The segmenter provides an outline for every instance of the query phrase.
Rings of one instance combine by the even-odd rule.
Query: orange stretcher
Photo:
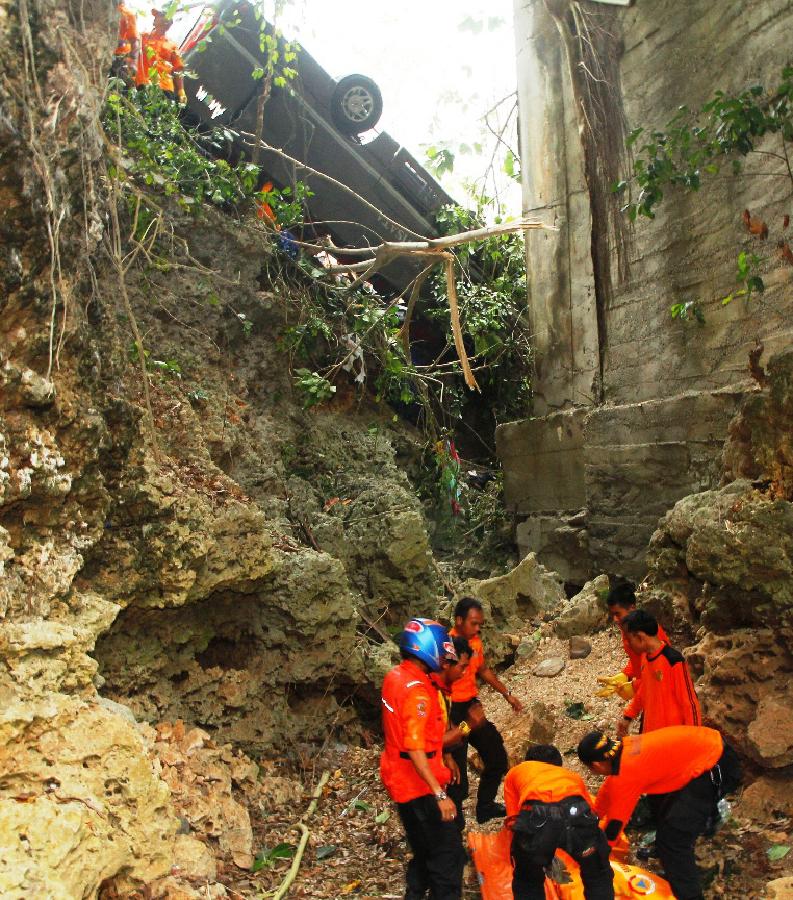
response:
[[[483,900],[514,900],[511,885],[513,872],[510,855],[511,832],[505,829],[495,833],[468,833],[468,843],[476,870]],[[637,898],[650,896],[655,900],[674,900],[674,895],[667,881],[640,868],[612,859],[611,863],[614,874],[615,898]],[[561,876],[557,879],[546,878],[545,887],[546,900],[584,900],[584,891],[577,864],[561,850],[556,853],[554,868],[554,877],[558,869]]]

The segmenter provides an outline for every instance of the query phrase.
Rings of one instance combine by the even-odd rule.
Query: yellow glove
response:
[[[631,682],[624,673],[621,672],[616,675],[610,676],[599,676],[597,680],[603,687],[595,693],[595,696],[602,697],[608,697],[615,693],[624,700],[629,700],[633,698],[634,694],[633,686]]]
[[[185,91],[181,89],[178,96],[178,101],[180,105],[187,105],[187,99]]]

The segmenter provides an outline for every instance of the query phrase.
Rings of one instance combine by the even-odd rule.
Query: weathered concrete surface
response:
[[[520,553],[535,551],[567,580],[579,582],[601,570],[638,578],[646,571],[642,550],[656,519],[687,493],[717,487],[721,445],[738,399],[756,389],[748,368],[749,352],[762,342],[765,360],[793,339],[793,270],[742,228],[741,210],[759,211],[778,233],[787,196],[773,167],[756,157],[759,176],[711,179],[693,196],[669,188],[653,222],[638,221],[632,240],[629,277],[621,281],[612,262],[611,294],[594,293],[592,258],[582,260],[582,252],[594,246],[593,233],[608,227],[580,208],[586,197],[579,132],[589,127],[575,116],[570,103],[570,78],[556,26],[540,0],[515,0],[525,211],[551,217],[563,226],[558,236],[528,241],[528,271],[539,273],[530,283],[529,302],[537,334],[536,419],[500,427],[496,442],[504,463],[507,501],[520,518],[517,534]],[[615,25],[625,36],[620,73],[622,90],[612,113],[625,114],[630,126],[664,127],[682,103],[696,109],[718,89],[739,90],[758,82],[773,86],[789,58],[779,31],[793,24],[793,7],[788,0],[773,0],[751,5],[663,0],[619,10]],[[735,257],[743,249],[769,256],[762,270],[767,289],[761,298],[721,306],[721,299],[735,287]],[[707,319],[705,327],[671,320],[670,304],[697,297]],[[585,412],[581,438],[554,441],[561,421],[576,421],[576,407]],[[601,394],[582,385],[580,374],[593,371],[599,354],[602,360]],[[555,240],[570,251],[565,255],[549,244]],[[579,348],[589,346],[586,365]]]
[[[729,423],[743,392],[729,389],[710,393],[694,393],[642,403],[571,410],[536,419],[504,425],[497,430],[497,449],[505,467],[505,497],[508,507],[522,519],[516,531],[520,553],[535,552],[546,565],[554,567],[566,581],[583,583],[595,569],[637,577],[645,572],[644,551],[659,519],[674,501],[692,493],[717,486],[721,478],[720,457]]]

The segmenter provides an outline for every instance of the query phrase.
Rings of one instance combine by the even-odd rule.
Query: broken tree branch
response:
[[[326,770],[322,775],[312,795],[312,800],[303,816],[296,826],[301,832],[301,838],[291,866],[285,878],[273,896],[272,900],[282,900],[287,894],[298,873],[301,861],[311,832],[304,823],[316,810],[322,791],[330,776],[330,772]]]

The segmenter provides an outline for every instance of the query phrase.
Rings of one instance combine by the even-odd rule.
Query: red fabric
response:
[[[471,649],[471,656],[467,669],[463,676],[452,685],[451,698],[453,702],[464,702],[472,699],[478,695],[477,673],[485,664],[482,641],[479,637],[468,638]],[[451,636],[460,636],[456,629],[452,628],[450,632]]]
[[[630,680],[640,679],[641,675],[641,665],[643,654],[635,652],[630,646],[627,641],[625,631],[621,629],[621,634],[623,647],[628,658],[628,662],[622,671]],[[657,637],[666,644],[670,644],[670,641],[664,629],[659,623],[658,628]],[[634,691],[638,691],[638,684],[634,683]]]
[[[670,652],[665,645],[652,657],[644,656],[642,660],[641,676],[638,690],[625,709],[624,716],[633,719],[643,713],[642,731],[646,732],[677,725],[701,725],[701,714],[699,704],[687,664],[677,651]]]
[[[516,815],[525,802],[534,800],[546,803],[557,802],[571,796],[581,796],[592,806],[594,802],[580,776],[573,772],[562,767],[535,761],[526,761],[510,769],[504,781],[504,800],[508,817]]]
[[[401,757],[400,753],[412,750],[421,750],[434,755],[427,760],[432,773],[442,787],[451,780],[451,773],[443,763],[442,742],[445,729],[445,714],[440,705],[437,691],[426,673],[410,660],[405,660],[387,674],[382,686],[382,716],[385,739],[385,748],[380,759],[380,773],[383,783],[394,802],[403,803],[431,793],[430,787],[418,774],[411,760]]]
[[[674,726],[624,738],[618,773],[607,777],[597,795],[594,808],[605,830],[610,820],[617,820],[626,825],[641,794],[662,794],[679,790],[697,777],[715,766],[723,751],[723,741],[719,732],[711,728],[691,726]]]

